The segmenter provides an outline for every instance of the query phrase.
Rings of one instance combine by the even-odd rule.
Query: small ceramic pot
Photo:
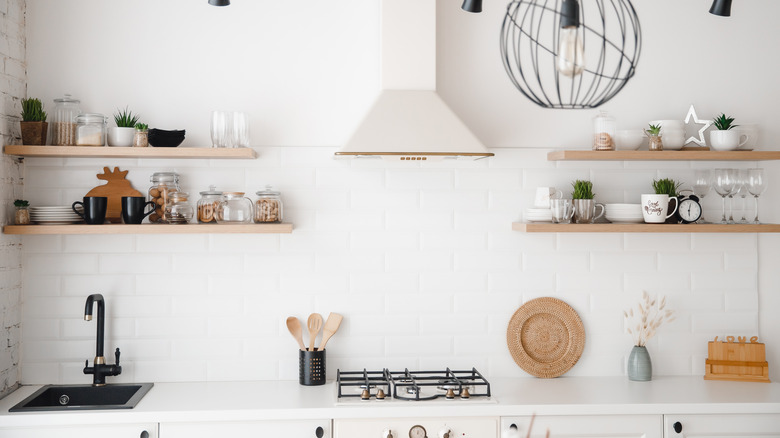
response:
[[[129,127],[112,127],[108,129],[108,145],[116,147],[128,147],[133,146],[133,142],[135,133],[135,128]]]

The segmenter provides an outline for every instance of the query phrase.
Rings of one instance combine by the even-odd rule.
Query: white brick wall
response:
[[[33,236],[24,238],[23,383],[84,382],[83,361],[93,355],[94,324],[81,321],[85,296],[101,292],[107,299],[108,319],[106,352],[121,347],[124,373],[114,381],[169,381],[297,378],[297,345],[287,332],[284,319],[291,314],[304,320],[310,312],[340,312],[346,317],[340,331],[328,344],[328,372],[331,377],[337,368],[476,366],[491,376],[525,376],[507,353],[505,334],[509,318],[524,301],[541,296],[557,296],[576,308],[586,328],[586,349],[571,375],[621,375],[631,346],[631,337],[623,332],[622,310],[635,304],[643,291],[665,295],[679,317],[648,344],[657,374],[702,374],[707,340],[723,335],[758,335],[757,244],[756,235],[618,234],[525,234],[511,231],[511,224],[531,202],[536,185],[554,185],[569,194],[571,178],[591,177],[599,202],[631,201],[650,188],[650,180],[673,172],[684,180],[693,176],[692,164],[620,163],[591,167],[591,163],[549,163],[543,150],[496,149],[494,159],[467,164],[399,165],[373,161],[333,161],[333,148],[258,148],[261,159],[245,161],[129,161],[122,164],[136,188],[145,192],[151,172],[174,169],[182,175],[183,188],[194,194],[214,183],[221,189],[254,191],[271,182],[282,192],[287,220],[296,226],[291,235],[229,235]],[[41,177],[25,191],[34,203],[70,203],[98,183],[96,179],[75,184],[72,175],[96,175],[106,160],[26,160],[28,170]],[[707,198],[708,211],[717,212],[719,199]]]
[[[25,0],[1,0],[0,5],[0,100],[0,138],[3,144],[12,144],[19,143],[20,135],[19,123],[21,110],[20,99],[26,96],[25,32]],[[21,239],[13,236],[0,235],[0,398],[15,388],[20,381],[20,368],[21,276]],[[0,225],[4,225],[13,220],[13,200],[22,197],[22,166],[14,160],[3,156],[0,160]]]

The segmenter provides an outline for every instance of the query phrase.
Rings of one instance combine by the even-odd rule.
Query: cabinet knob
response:
[[[681,433],[683,428],[682,424],[678,421],[673,424],[673,428],[676,433]]]
[[[392,434],[391,430],[387,429],[385,429],[382,433],[382,438],[394,438],[393,434]]]
[[[317,427],[315,431],[315,436],[318,438],[322,438],[324,435],[324,429],[321,427]]]
[[[149,438],[149,433],[145,430],[141,432],[140,437],[141,438]]]

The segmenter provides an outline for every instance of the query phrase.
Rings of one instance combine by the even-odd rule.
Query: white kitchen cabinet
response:
[[[0,427],[0,437],[5,438],[86,438],[99,437],[122,438],[158,438],[158,423],[144,423],[142,424],[122,424],[100,425],[74,425],[50,427],[26,427],[4,428]]]
[[[593,415],[591,416],[535,416],[532,428],[532,437],[544,437],[549,429],[551,438],[662,438],[662,415]],[[520,417],[502,417],[501,422],[501,438],[518,438],[525,437],[531,424],[531,416],[524,416]]]
[[[738,438],[747,437],[780,438],[780,414],[750,414],[746,415],[728,414],[726,415],[665,415],[664,420],[664,426],[665,438]]]
[[[160,423],[160,438],[212,438],[216,437],[247,438],[331,438],[331,420],[300,420],[298,421],[267,421],[245,422],[209,422],[197,423],[193,422],[179,423]]]
[[[387,438],[391,436],[395,438],[413,438],[424,436],[428,438],[441,438],[447,430],[450,438],[498,438],[498,417],[479,417],[435,418],[416,417],[410,418],[356,419],[334,419],[334,438]]]

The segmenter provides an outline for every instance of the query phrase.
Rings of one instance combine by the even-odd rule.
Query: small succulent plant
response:
[[[713,123],[717,130],[729,130],[733,128],[739,126],[732,123],[736,120],[732,117],[726,117],[724,112],[721,115],[713,119]]]
[[[40,99],[34,98],[24,99],[21,100],[22,110],[22,121],[27,122],[42,122],[46,121],[47,115],[43,110],[43,105]]]
[[[676,180],[666,178],[664,179],[654,180],[652,184],[656,194],[666,194],[670,197],[674,197],[678,196],[678,190],[682,185],[682,183],[674,181]]]
[[[661,129],[661,125],[656,125],[650,124],[648,129],[644,131],[650,136],[659,136],[660,134]]]
[[[135,129],[139,131],[147,131],[148,129],[148,124],[140,123],[136,123],[135,125]]]
[[[114,119],[117,127],[127,127],[131,128],[135,127],[136,123],[138,122],[139,116],[132,113],[127,107],[123,110],[117,110],[114,115]]]
[[[594,199],[595,195],[592,191],[592,182],[584,180],[577,180],[571,183],[573,187],[572,198],[574,199]]]
[[[14,201],[14,206],[17,207],[28,207],[29,205],[29,201],[25,200],[18,199]]]

